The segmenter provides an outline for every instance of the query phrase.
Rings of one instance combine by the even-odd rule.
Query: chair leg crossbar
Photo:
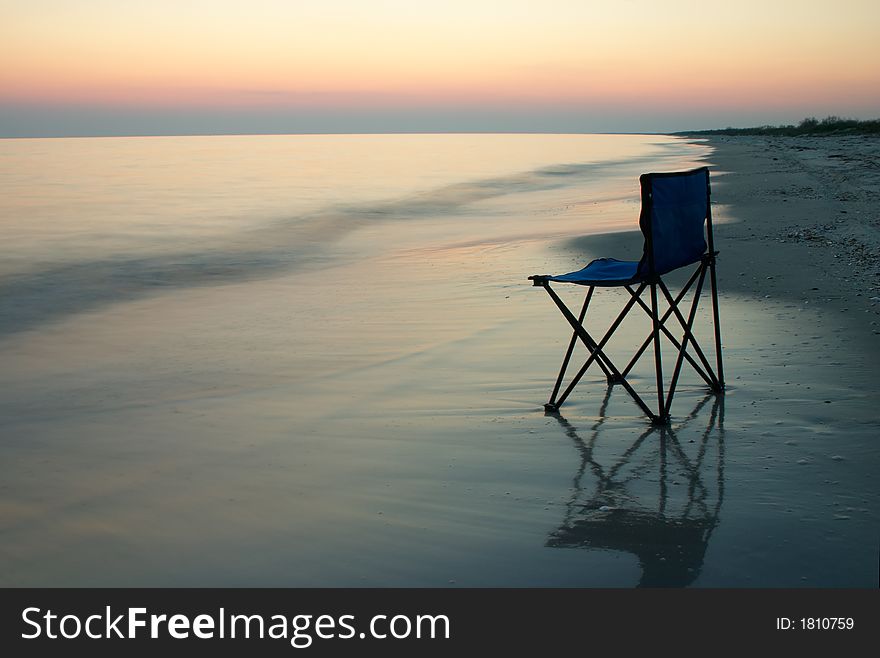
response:
[[[585,328],[585,321],[596,286],[590,285],[582,308],[577,318],[543,278],[534,282],[544,288],[570,325],[573,331],[549,400],[544,406],[547,411],[557,411],[594,363],[602,370],[609,386],[620,384],[655,425],[669,423],[671,406],[684,363],[688,363],[713,392],[720,393],[724,388],[714,259],[713,255],[704,258],[678,294],[674,297],[660,276],[624,287],[631,296],[604,335],[598,340]],[[651,319],[652,329],[623,370],[619,369],[605,351],[607,343],[631,310],[638,305]],[[714,370],[694,335],[693,328],[707,272],[709,276],[713,309],[716,366]],[[657,400],[656,411],[641,397],[627,380],[629,374],[653,342]],[[669,387],[665,390],[661,348],[661,337],[666,338],[677,352]],[[561,388],[578,340],[587,348],[588,357],[560,395]],[[686,318],[679,307],[691,288],[694,292]],[[674,316],[683,334],[678,340],[666,323]],[[661,316],[658,302],[661,295],[669,306]],[[649,293],[650,303],[641,298],[646,289]]]

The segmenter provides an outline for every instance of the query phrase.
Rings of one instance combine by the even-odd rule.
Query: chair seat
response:
[[[583,285],[606,286],[616,286],[630,284],[641,280],[638,270],[639,261],[623,261],[611,258],[600,258],[592,261],[585,267],[580,270],[562,275],[548,277],[549,281],[573,283]]]

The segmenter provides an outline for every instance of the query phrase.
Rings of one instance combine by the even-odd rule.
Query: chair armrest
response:
[[[546,285],[551,276],[552,275],[533,275],[528,277],[529,280],[533,281],[533,286],[540,287]]]

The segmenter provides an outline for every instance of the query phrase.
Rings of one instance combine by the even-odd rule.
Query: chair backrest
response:
[[[640,227],[645,237],[644,252],[637,271],[644,276],[661,275],[683,266],[698,262],[707,251],[706,230],[709,237],[709,248],[712,248],[709,176],[708,168],[703,167],[685,172],[644,174],[640,178],[642,201]]]

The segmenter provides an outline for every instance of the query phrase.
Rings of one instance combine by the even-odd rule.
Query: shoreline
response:
[[[848,318],[861,338],[880,340],[880,142],[878,138],[857,136],[833,137],[696,136],[688,140],[714,149],[704,160],[711,170],[713,214],[721,289],[762,300],[787,299],[803,305],[815,304]],[[578,237],[567,243],[568,248],[638,260],[642,239],[638,230]]]

